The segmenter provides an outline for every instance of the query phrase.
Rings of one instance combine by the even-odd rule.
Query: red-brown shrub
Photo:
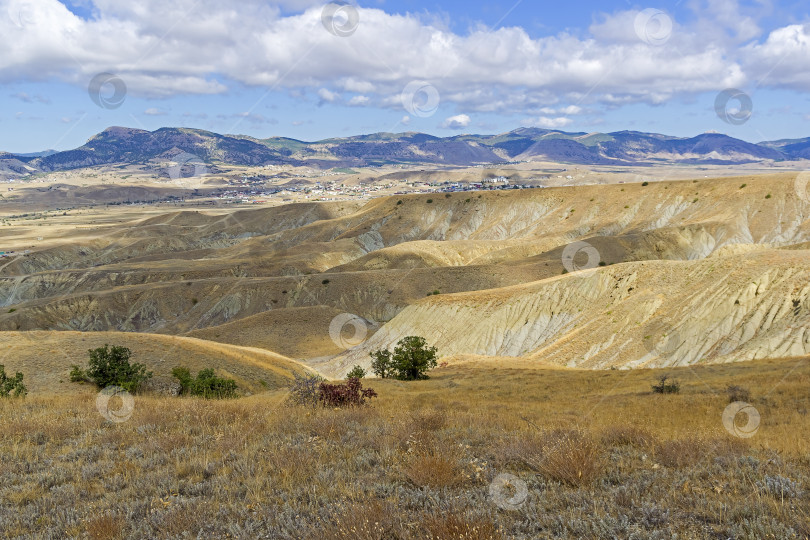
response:
[[[358,378],[349,378],[345,383],[337,384],[321,383],[319,390],[319,401],[325,406],[338,407],[355,406],[364,405],[367,399],[377,397],[377,393],[371,388],[363,389],[362,384]]]

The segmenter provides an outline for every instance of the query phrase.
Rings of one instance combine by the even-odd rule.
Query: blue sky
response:
[[[810,136],[810,22],[805,2],[760,0],[687,0],[638,4],[625,1],[523,2],[379,0],[329,8],[312,0],[244,0],[236,5],[208,0],[146,0],[136,3],[119,0],[0,0],[0,151],[22,152],[75,148],[106,127],[118,125],[151,130],[166,126],[182,126],[261,137],[282,136],[311,140],[380,131],[419,131],[445,136],[463,133],[498,133],[525,126],[589,132],[627,129],[688,136],[715,130],[753,142]],[[752,111],[738,111],[741,102],[731,100],[719,114],[715,107],[718,94],[731,87],[751,97]],[[118,83],[122,101],[112,99]]]

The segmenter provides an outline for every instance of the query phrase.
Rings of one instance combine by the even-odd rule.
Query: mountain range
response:
[[[0,176],[22,176],[33,173],[66,170],[100,165],[117,164],[151,165],[157,161],[198,160],[211,164],[260,166],[265,165],[304,165],[322,168],[376,166],[396,164],[427,164],[451,166],[463,166],[533,160],[592,165],[618,165],[693,164],[714,165],[788,161],[810,159],[810,138],[751,143],[719,133],[706,133],[689,138],[631,131],[604,133],[567,132],[535,128],[520,128],[500,135],[460,135],[443,138],[421,133],[380,133],[308,142],[280,137],[261,139],[238,135],[223,135],[203,130],[183,128],[163,128],[151,131],[121,127],[111,127],[96,135],[81,147],[69,151],[22,154],[0,153]]]

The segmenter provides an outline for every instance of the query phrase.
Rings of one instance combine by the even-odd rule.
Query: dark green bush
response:
[[[225,378],[217,377],[213,369],[206,369],[200,370],[195,378],[193,378],[189,369],[179,365],[172,370],[172,375],[177,379],[181,386],[181,393],[202,397],[206,399],[222,399],[233,398],[237,396],[237,386],[234,380]]]
[[[379,377],[384,378],[392,377],[401,380],[421,380],[429,378],[426,371],[437,367],[437,349],[433,347],[428,347],[424,338],[417,336],[409,336],[400,340],[395,347],[393,353],[387,350],[379,350],[371,353],[373,370]]]
[[[18,371],[13,378],[6,375],[4,365],[0,365],[0,397],[24,397],[27,393],[27,389],[23,383],[24,375]]]
[[[355,365],[348,373],[346,378],[355,378],[360,379],[364,378],[367,373],[365,369],[358,365]]]
[[[84,379],[95,383],[98,387],[103,388],[114,385],[120,387],[129,392],[136,392],[145,381],[152,377],[152,372],[148,372],[143,364],[137,363],[130,363],[131,352],[128,348],[120,346],[110,346],[105,343],[104,347],[88,350],[90,356],[88,369],[84,373],[76,365],[71,372],[71,376],[85,375]]]
[[[393,376],[392,356],[390,350],[379,350],[369,354],[371,355],[372,361],[371,367],[373,372],[380,378],[388,378]]]

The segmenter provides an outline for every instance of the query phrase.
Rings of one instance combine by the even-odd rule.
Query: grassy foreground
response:
[[[454,364],[434,371],[429,382],[365,381],[382,396],[366,408],[343,410],[294,408],[283,404],[285,393],[277,391],[217,403],[188,398],[136,397],[131,417],[122,423],[109,422],[96,410],[96,392],[80,386],[73,395],[32,395],[25,399],[0,401],[0,477],[0,530],[5,537],[84,538],[301,538],[393,539],[586,538],[810,538],[810,391],[810,361],[792,359],[667,370],[682,383],[681,394],[655,395],[649,388],[662,371],[583,371],[528,369],[515,363]],[[746,388],[761,419],[751,438],[733,436],[722,422],[730,384]],[[729,429],[752,434],[744,414]]]

